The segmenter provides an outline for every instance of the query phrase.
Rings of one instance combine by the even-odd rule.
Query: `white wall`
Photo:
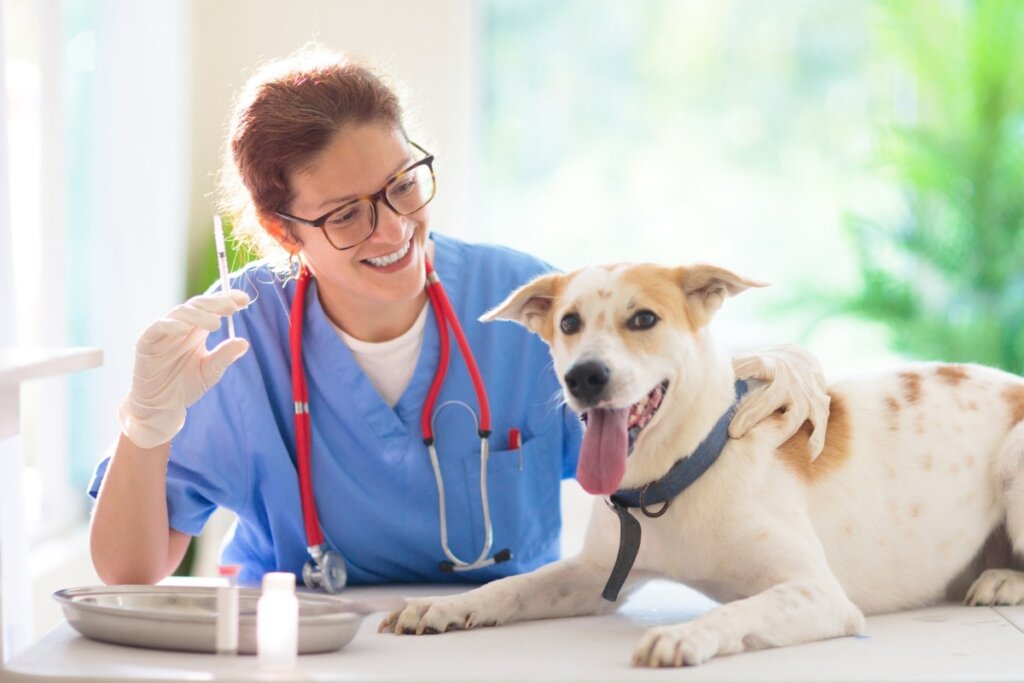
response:
[[[11,226],[8,165],[5,70],[6,66],[3,31],[4,30],[3,8],[0,4],[0,310],[3,314],[0,323],[0,347],[13,345],[15,339],[14,320],[15,303],[13,297],[13,244]]]

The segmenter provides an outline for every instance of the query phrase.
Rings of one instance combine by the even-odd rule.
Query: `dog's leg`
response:
[[[864,628],[864,619],[859,609],[850,602],[836,581],[829,578],[798,580],[781,583],[751,597],[726,604],[688,623],[653,628],[647,631],[635,649],[632,662],[636,666],[664,667],[701,664],[715,656],[770,647],[776,647],[858,633]]]
[[[618,605],[606,601],[600,596],[608,574],[608,568],[579,558],[571,558],[556,562],[530,573],[504,578],[468,592],[452,596],[409,599],[404,609],[390,614],[379,626],[379,632],[392,631],[397,634],[420,634],[495,625],[522,620],[589,615],[611,611]],[[636,578],[627,584],[625,593],[638,587],[642,580]]]
[[[1024,558],[1024,421],[1011,430],[1001,446],[996,462],[996,473],[1006,510],[1006,532],[1017,559]],[[984,571],[968,590],[965,599],[966,605],[1013,605],[1024,604],[1024,573],[1007,568],[991,568]]]

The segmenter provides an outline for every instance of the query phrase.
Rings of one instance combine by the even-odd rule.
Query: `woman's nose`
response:
[[[394,211],[384,202],[381,201],[376,204],[376,220],[375,237],[381,241],[391,243],[402,241],[407,237],[406,217],[401,216]]]

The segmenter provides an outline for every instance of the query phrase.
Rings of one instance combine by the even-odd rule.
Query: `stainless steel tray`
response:
[[[144,586],[119,585],[63,589],[54,593],[54,598],[61,604],[65,617],[71,626],[84,636],[100,641],[155,649],[214,653],[216,626],[216,587]],[[358,631],[364,616],[373,610],[368,606],[326,594],[298,592],[299,610],[298,648],[301,654],[320,653],[338,650],[352,640]],[[262,591],[256,589],[240,589],[239,610],[239,653],[256,654],[256,606]]]

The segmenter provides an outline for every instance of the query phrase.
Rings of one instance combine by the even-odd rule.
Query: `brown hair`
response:
[[[314,44],[305,47],[288,57],[263,65],[249,80],[237,98],[231,118],[224,164],[219,184],[221,207],[232,219],[232,235],[238,244],[264,258],[287,257],[275,238],[261,225],[260,217],[272,217],[274,211],[286,211],[294,195],[288,179],[295,173],[304,170],[329,143],[336,132],[347,124],[381,123],[403,130],[401,105],[394,89],[370,69]]]

